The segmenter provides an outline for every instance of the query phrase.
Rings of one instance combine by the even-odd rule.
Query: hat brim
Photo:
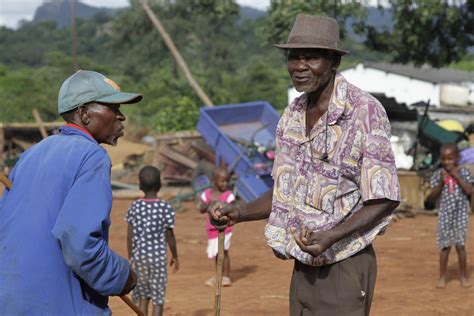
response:
[[[273,46],[278,48],[287,50],[288,49],[308,48],[323,49],[330,50],[335,52],[341,55],[344,55],[349,53],[349,51],[333,48],[326,46],[318,45],[310,43],[287,43],[283,44],[273,44]]]
[[[119,92],[117,93],[109,96],[94,100],[96,102],[108,104],[129,104],[136,103],[142,100],[142,94],[132,93],[123,92]]]

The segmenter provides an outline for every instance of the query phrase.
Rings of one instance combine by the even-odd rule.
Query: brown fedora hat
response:
[[[349,53],[350,52],[339,48],[339,27],[337,21],[333,18],[322,16],[313,16],[305,14],[297,14],[293,27],[290,33],[286,44],[274,44],[274,46],[282,49],[305,48],[312,48],[333,50],[341,55]]]

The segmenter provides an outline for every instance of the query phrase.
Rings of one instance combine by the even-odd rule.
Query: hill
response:
[[[45,2],[36,9],[33,20],[33,23],[47,21],[56,21],[57,28],[63,28],[69,26],[71,21],[70,16],[71,12],[70,5],[68,0],[56,0]],[[90,6],[77,1],[75,4],[75,14],[77,18],[88,19],[93,17],[98,14],[104,14],[108,16],[114,16],[123,9],[115,9],[96,7]]]

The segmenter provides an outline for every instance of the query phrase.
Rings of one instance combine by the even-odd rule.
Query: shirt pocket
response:
[[[333,214],[335,209],[335,204],[337,193],[339,171],[338,167],[329,163],[321,161],[315,161],[308,167],[307,182],[307,190],[305,200],[305,204],[310,207],[329,214]]]
[[[335,208],[340,215],[345,216],[356,207],[359,203],[361,196],[359,188],[355,182],[341,174],[339,175],[335,199]]]

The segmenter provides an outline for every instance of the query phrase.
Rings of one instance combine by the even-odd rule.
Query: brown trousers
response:
[[[371,244],[367,248],[348,258],[336,263],[319,267],[314,267],[303,264],[296,260],[293,271],[290,289],[290,316],[305,316],[309,315],[326,316],[364,316],[369,315],[376,280],[377,268],[375,253]]]

